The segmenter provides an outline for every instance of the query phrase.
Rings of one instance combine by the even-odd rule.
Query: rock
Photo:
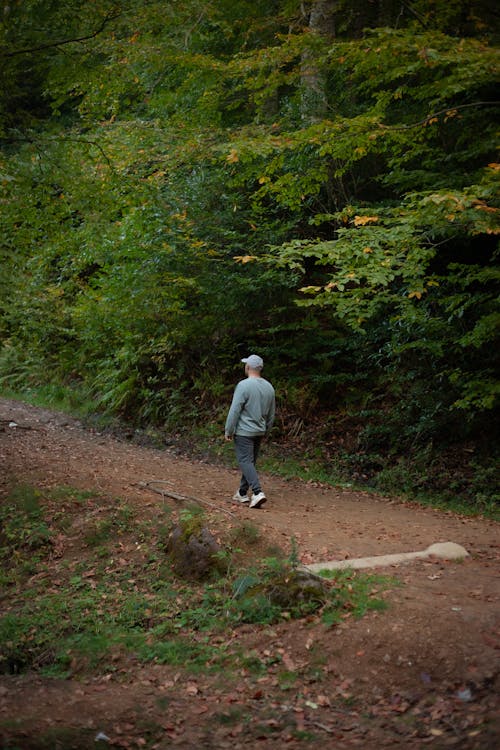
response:
[[[315,601],[319,604],[326,600],[327,594],[329,588],[327,584],[308,572],[301,569],[296,569],[283,575],[279,575],[267,584],[266,590],[271,602],[285,609],[293,608],[298,603]]]
[[[184,578],[192,578],[198,580],[206,579],[222,573],[224,566],[220,556],[221,548],[209,530],[202,526],[187,530],[181,525],[175,526],[168,539],[166,547],[166,552],[171,561],[176,574]]]

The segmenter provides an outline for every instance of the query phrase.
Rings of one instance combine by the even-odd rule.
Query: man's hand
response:
[[[232,436],[226,435],[225,434],[225,439],[226,441],[230,441],[232,440]]]

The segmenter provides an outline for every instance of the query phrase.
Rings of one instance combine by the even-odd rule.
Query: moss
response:
[[[181,537],[183,542],[187,543],[192,536],[200,537],[204,524],[201,516],[190,516],[189,518],[185,518],[180,521],[179,525],[181,529]]]
[[[327,603],[329,587],[306,571],[295,569],[281,569],[267,574],[265,578],[248,588],[240,599],[238,605],[242,612],[245,619],[251,621],[256,615],[260,618],[265,611],[270,621],[274,621],[281,613],[286,612],[293,617],[300,616],[317,611]]]

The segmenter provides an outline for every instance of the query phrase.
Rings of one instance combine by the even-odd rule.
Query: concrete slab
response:
[[[337,561],[328,561],[306,565],[302,566],[311,572],[316,573],[322,570],[351,569],[358,569],[389,566],[407,562],[416,559],[423,559],[433,557],[448,560],[458,560],[466,558],[469,554],[464,547],[458,544],[451,542],[434,543],[422,551],[393,554]]]

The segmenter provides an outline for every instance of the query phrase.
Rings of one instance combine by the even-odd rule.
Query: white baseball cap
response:
[[[263,359],[259,356],[255,354],[251,354],[250,356],[241,360],[242,362],[247,364],[251,369],[258,370],[262,369],[264,365]]]

